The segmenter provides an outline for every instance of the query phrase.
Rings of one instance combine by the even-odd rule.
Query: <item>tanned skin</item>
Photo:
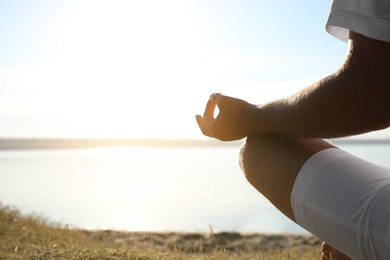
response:
[[[290,197],[293,185],[299,171],[308,158],[319,151],[329,148],[335,147],[321,139],[356,135],[390,127],[390,43],[372,39],[350,31],[347,57],[342,66],[334,73],[303,89],[294,95],[282,99],[259,105],[251,104],[243,100],[218,94],[212,94],[208,101],[203,115],[197,115],[196,120],[201,130],[204,135],[224,141],[231,141],[247,138],[241,150],[240,157],[240,165],[248,181],[260,192],[265,196],[282,212],[291,219],[295,221],[290,202]],[[329,258],[330,254],[339,254],[339,259],[347,259],[349,257],[326,244],[323,247],[323,259]],[[217,105],[220,113],[215,117],[214,112]]]

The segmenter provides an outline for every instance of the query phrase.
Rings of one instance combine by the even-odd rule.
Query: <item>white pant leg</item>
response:
[[[314,154],[304,165],[300,171],[295,182],[291,196],[291,202],[294,215],[299,225],[337,249],[355,259],[390,259],[390,168],[374,165],[337,148],[330,148]]]

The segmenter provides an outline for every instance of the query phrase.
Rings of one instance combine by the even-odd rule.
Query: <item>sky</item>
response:
[[[195,114],[202,113],[210,93],[217,92],[244,99],[252,103],[259,104],[287,96],[336,71],[345,58],[347,45],[327,34],[324,28],[330,6],[330,1],[316,1],[214,0],[155,0],[129,1],[69,0],[65,1],[37,0],[0,0],[0,137],[49,138],[71,138],[75,137],[203,139],[194,119]]]

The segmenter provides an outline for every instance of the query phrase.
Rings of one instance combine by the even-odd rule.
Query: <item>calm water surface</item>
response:
[[[25,213],[35,212],[56,223],[84,228],[102,228],[131,230],[184,231],[208,231],[211,224],[216,231],[305,233],[306,232],[281,214],[245,180],[239,168],[237,157],[238,147],[173,148],[114,147],[116,148],[102,148],[57,150],[0,151],[0,200],[2,204],[15,206]],[[379,164],[390,166],[389,154],[390,146],[382,145],[344,145],[345,150]]]

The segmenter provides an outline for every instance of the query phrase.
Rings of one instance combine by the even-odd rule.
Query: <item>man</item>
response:
[[[324,240],[322,259],[329,259],[331,254],[341,259],[351,257],[355,259],[390,259],[390,169],[370,164],[343,151],[319,138],[334,138],[355,135],[390,127],[390,1],[358,0],[334,0],[326,27],[328,32],[343,40],[348,41],[347,57],[344,63],[334,74],[322,79],[292,96],[265,104],[259,105],[250,104],[242,100],[218,94],[212,94],[207,104],[203,116],[196,115],[198,124],[204,135],[224,141],[238,140],[247,137],[240,154],[240,165],[248,181],[288,217],[312,233]],[[219,115],[214,117],[214,110],[217,105],[219,109]]]

